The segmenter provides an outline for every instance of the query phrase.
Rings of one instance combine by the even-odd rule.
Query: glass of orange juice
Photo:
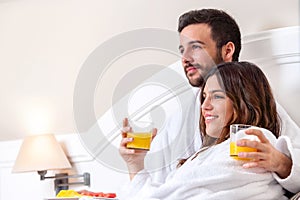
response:
[[[153,124],[152,122],[142,121],[130,121],[131,131],[129,132],[127,132],[127,138],[133,138],[133,141],[128,143],[127,144],[127,148],[134,149],[150,150],[150,147],[152,139],[152,134]]]
[[[237,146],[236,143],[238,140],[243,139],[257,140],[257,137],[252,135],[247,135],[245,132],[245,130],[252,127],[251,125],[239,124],[234,124],[230,125],[230,156],[233,158],[237,160],[251,160],[247,158],[242,158],[238,157],[238,153],[241,152],[255,152],[258,150],[254,148]]]

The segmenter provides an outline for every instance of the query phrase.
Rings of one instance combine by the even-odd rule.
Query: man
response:
[[[240,33],[239,28],[234,19],[225,12],[213,9],[205,9],[187,12],[179,18],[178,32],[180,33],[180,44],[179,49],[182,55],[182,64],[189,82],[192,86],[201,88],[205,76],[208,71],[217,64],[223,62],[238,61],[241,44]],[[300,140],[300,130],[296,125],[288,116],[279,105],[278,111],[283,123],[283,129],[281,134],[291,136],[294,140],[294,146],[288,148],[289,152],[280,152],[267,141],[263,142],[244,141],[239,143],[240,146],[247,146],[257,148],[259,152],[255,153],[244,153],[238,155],[244,157],[252,158],[252,161],[244,164],[244,168],[250,168],[258,166],[270,171],[274,172],[277,180],[284,188],[294,193],[300,191],[300,174]],[[200,104],[198,97],[190,101],[190,108],[185,111],[182,122],[178,122],[176,116],[168,122],[172,130],[168,130],[164,133],[158,133],[156,137],[153,141],[152,150],[159,149],[159,146],[169,144],[168,148],[161,150],[160,154],[156,154],[154,159],[164,165],[161,169],[157,169],[153,174],[153,180],[159,182],[163,182],[168,173],[175,168],[177,159],[190,155],[200,148],[202,144],[207,146],[210,142],[209,138],[202,141],[201,136],[198,130]],[[153,160],[153,156],[148,159]]]

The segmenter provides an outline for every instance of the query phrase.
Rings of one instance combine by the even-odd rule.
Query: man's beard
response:
[[[196,87],[202,88],[203,85],[205,81],[205,78],[208,73],[212,68],[217,67],[217,65],[224,62],[223,58],[222,60],[221,52],[218,52],[216,58],[213,63],[209,69],[203,69],[203,71],[202,76],[199,72],[200,75],[196,80],[192,81],[189,79],[188,79],[191,86]],[[194,65],[197,69],[201,68],[201,66],[197,64],[195,65]]]
[[[200,87],[201,88],[204,83],[204,79],[200,74],[199,78],[198,78],[194,81],[190,81],[192,80],[188,79],[191,86],[196,87]]]

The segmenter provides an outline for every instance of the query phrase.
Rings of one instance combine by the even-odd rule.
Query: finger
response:
[[[259,151],[265,151],[264,145],[260,142],[256,141],[252,141],[247,139],[240,139],[242,140],[238,140],[236,143],[237,146],[248,147],[257,149]]]
[[[134,150],[135,154],[145,154],[149,151],[148,150],[140,149],[134,149],[135,151]]]
[[[125,147],[119,149],[120,153],[121,154],[126,155],[124,154],[130,155],[135,154],[135,150],[133,149],[129,149]]]
[[[120,147],[120,152],[122,152],[122,154],[132,154],[130,155],[134,154],[136,155],[141,154],[145,154],[149,151],[141,149],[135,149],[124,147]]]
[[[121,131],[122,138],[126,138],[127,136],[127,132],[129,132],[123,129],[125,128],[122,128]]]
[[[157,133],[157,128],[154,128],[152,131],[152,140],[156,137]]]
[[[126,133],[131,131],[131,127],[122,127],[121,131],[122,133]]]
[[[245,133],[249,135],[253,135],[257,136],[262,143],[268,143],[269,141],[264,135],[262,131],[258,129],[247,129],[249,130],[245,130]]]
[[[266,159],[264,155],[264,153],[258,152],[239,152],[238,155],[238,157],[244,158],[248,158],[252,160],[262,160]]]
[[[133,138],[123,138],[120,143],[121,148],[122,147],[126,147],[127,144],[133,141]]]
[[[125,137],[127,137],[127,132],[130,132],[131,131],[131,127],[129,127],[128,118],[124,118],[123,121],[123,125],[121,131],[123,139]]]
[[[244,168],[251,168],[258,167],[258,162],[248,162],[246,163],[245,163],[241,166]]]
[[[123,121],[123,127],[127,127],[128,125],[128,118],[124,118]]]
[[[260,160],[258,161],[251,161],[243,164],[242,167],[245,168],[256,168],[254,167],[262,168],[269,171],[272,171],[267,168],[268,164],[266,161]]]

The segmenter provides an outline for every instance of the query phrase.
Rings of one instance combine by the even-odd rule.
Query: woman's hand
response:
[[[249,135],[254,135],[258,137],[260,141],[252,141],[244,139],[237,141],[237,146],[243,146],[247,147],[256,148],[258,152],[243,152],[238,154],[239,157],[245,158],[249,158],[252,160],[244,164],[243,167],[246,168],[260,167],[265,169],[268,171],[275,172],[280,178],[284,178],[288,177],[291,171],[292,164],[292,160],[287,156],[279,151],[275,148],[273,146],[260,130],[254,129],[249,129],[244,132]]]
[[[122,138],[121,142],[120,143],[119,152],[122,157],[126,163],[127,165],[130,176],[131,181],[135,175],[140,171],[144,169],[144,159],[146,155],[147,151],[146,150],[130,149],[127,148],[127,143],[131,142],[134,138],[127,138],[127,132],[131,131],[131,127],[129,127],[128,120],[126,117],[123,121]],[[152,139],[156,136],[157,130],[158,129],[153,129],[152,138]]]

